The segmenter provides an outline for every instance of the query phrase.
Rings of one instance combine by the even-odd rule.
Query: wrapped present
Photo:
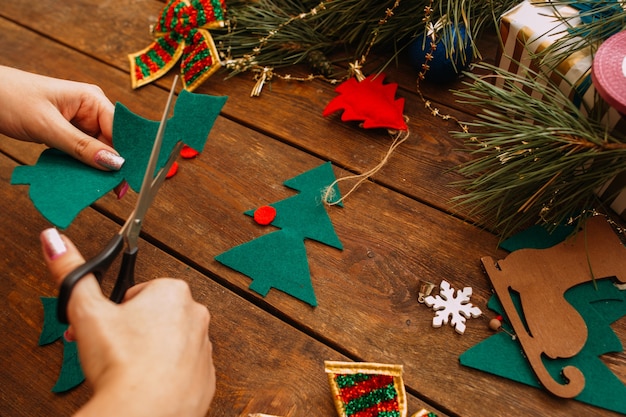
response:
[[[584,49],[578,48],[556,64],[545,53],[546,49],[561,39],[574,28],[585,27],[581,18],[579,9],[556,1],[537,1],[525,0],[500,16],[500,31],[503,49],[499,51],[497,59],[498,67],[523,76],[527,68],[537,73],[542,73],[568,97],[586,115],[593,114],[610,131],[626,132],[626,121],[615,108],[611,107],[603,100],[599,96],[592,82],[592,67],[594,56],[591,46]],[[626,220],[626,171],[610,180],[603,186],[596,193],[610,208]],[[580,29],[577,36],[568,40],[570,45],[576,44],[585,33],[585,29]],[[534,96],[540,98],[540,93],[536,91],[526,91]],[[495,85],[503,84],[503,80],[498,80]],[[561,48],[567,48],[567,43]]]
[[[543,62],[538,58],[547,48],[563,38],[568,31],[582,24],[578,9],[558,2],[534,1],[525,0],[502,15],[500,21],[500,27],[503,49],[498,52],[498,67],[522,76],[527,68],[543,73],[580,108],[583,114],[602,114],[601,121],[610,130],[626,131],[626,122],[614,108],[608,106],[603,100],[599,100],[591,78],[591,70],[593,58],[592,48],[578,49],[556,64],[545,64],[548,60],[544,55]],[[572,38],[571,44],[577,43],[577,38]],[[538,96],[539,92],[528,92]],[[584,29],[578,32],[584,35]]]
[[[626,220],[626,170],[613,178],[597,191],[597,194],[601,200],[606,202],[614,212],[618,214],[622,219]]]

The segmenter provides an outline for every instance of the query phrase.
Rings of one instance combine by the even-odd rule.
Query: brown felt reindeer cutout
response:
[[[548,249],[523,249],[515,251],[496,263],[491,257],[485,257],[481,260],[506,313],[518,337],[528,361],[539,380],[547,390],[560,397],[573,398],[583,390],[586,379],[579,369],[573,366],[566,366],[561,370],[567,382],[562,383],[551,376],[542,362],[542,354],[551,359],[573,357],[581,351],[587,341],[587,328],[582,316],[564,299],[564,293],[570,288],[593,279],[615,277],[622,282],[626,281],[626,250],[603,216],[595,216],[585,222],[583,229],[565,241]],[[520,294],[521,312],[517,311],[511,296],[512,292]]]

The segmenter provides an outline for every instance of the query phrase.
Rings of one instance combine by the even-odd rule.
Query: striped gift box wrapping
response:
[[[559,17],[567,17],[570,25],[575,26],[579,24],[578,12],[575,8],[557,3],[547,5],[545,0],[535,1],[525,0],[502,15],[500,22],[500,32],[503,49],[499,50],[497,60],[499,67],[519,75],[525,76],[526,68],[545,73],[553,83],[575,103],[585,115],[590,111],[603,116],[601,122],[610,130],[626,131],[626,122],[615,109],[609,107],[601,100],[597,100],[596,92],[591,82],[592,53],[590,49],[574,52],[559,63],[553,71],[541,66],[539,60],[532,58],[564,36],[568,27]],[[624,219],[626,219],[626,171],[607,182],[597,193],[610,207]],[[536,97],[541,99],[541,94],[536,91],[526,91]],[[497,80],[496,85],[502,86],[503,80]],[[594,106],[603,106],[600,110]]]

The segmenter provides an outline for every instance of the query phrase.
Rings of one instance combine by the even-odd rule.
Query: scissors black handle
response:
[[[60,287],[57,305],[57,318],[62,323],[68,323],[67,312],[67,308],[72,291],[79,280],[90,273],[94,274],[100,283],[103,276],[122,249],[124,245],[124,237],[119,234],[114,236],[108,244],[100,253],[72,271],[65,277]],[[136,256],[136,252],[132,256]],[[132,264],[134,267],[134,259]]]
[[[111,300],[118,304],[123,301],[126,291],[135,284],[134,281],[134,272],[138,249],[136,248],[124,252],[121,265],[117,279],[109,300]]]

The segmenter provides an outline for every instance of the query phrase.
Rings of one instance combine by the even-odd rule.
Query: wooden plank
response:
[[[225,71],[215,75],[196,91],[203,93],[230,96],[223,112],[225,116],[264,132],[355,172],[364,172],[375,166],[382,158],[391,143],[389,135],[383,130],[365,130],[357,127],[357,123],[342,123],[338,114],[325,119],[321,116],[322,110],[335,95],[334,86],[318,81],[310,83],[286,82],[278,80],[266,87],[261,97],[249,98],[253,84],[250,73],[224,81]],[[127,54],[143,49],[150,41],[148,30],[150,24],[155,22],[163,4],[153,0],[139,0],[131,4],[90,0],[72,0],[61,7],[54,0],[43,0],[27,7],[19,0],[6,0],[0,13],[6,17],[84,53],[103,61],[125,72],[129,69]],[[388,163],[374,178],[378,181],[435,206],[451,212],[450,198],[460,193],[448,184],[461,178],[452,168],[468,159],[468,155],[458,151],[462,143],[449,137],[448,130],[456,130],[456,126],[433,117],[414,93],[414,79],[399,95],[406,98],[405,113],[410,119],[411,138],[398,149]],[[55,60],[38,63],[46,73],[55,73]],[[441,112],[465,119],[467,115],[441,105]],[[12,48],[4,59],[8,62],[17,60],[12,54],[21,54],[24,49]],[[170,85],[172,74],[157,83],[165,88]],[[89,25],[85,17],[97,12],[98,20]],[[445,89],[441,89],[434,99],[451,96]],[[120,82],[122,86],[128,87],[131,81],[128,77]],[[70,74],[85,70],[77,67],[70,70]],[[105,85],[105,92],[116,97]],[[392,75],[388,81],[396,81]]]
[[[346,357],[316,341],[258,308],[184,264],[142,240],[137,264],[137,279],[141,281],[161,276],[182,278],[190,284],[195,299],[208,306],[212,313],[210,330],[217,373],[217,393],[208,416],[234,416],[245,410],[250,412],[281,413],[293,409],[297,415],[333,415],[334,407],[323,365],[324,360],[346,360]],[[66,395],[56,395],[50,392],[59,372],[62,356],[61,342],[44,347],[36,346],[44,317],[39,296],[56,296],[56,291],[47,274],[40,253],[38,233],[48,226],[35,211],[22,189],[8,185],[15,163],[0,155],[0,210],[2,214],[0,244],[2,251],[0,298],[3,304],[0,325],[3,330],[3,341],[0,346],[3,365],[0,371],[0,390],[3,400],[0,404],[0,416],[68,416],[91,395],[86,383]],[[92,210],[86,210],[67,232],[87,256],[97,253],[119,226]],[[269,407],[275,395],[284,400],[274,408],[255,409],[255,405]],[[411,395],[409,402],[411,408],[417,410],[425,404]]]

